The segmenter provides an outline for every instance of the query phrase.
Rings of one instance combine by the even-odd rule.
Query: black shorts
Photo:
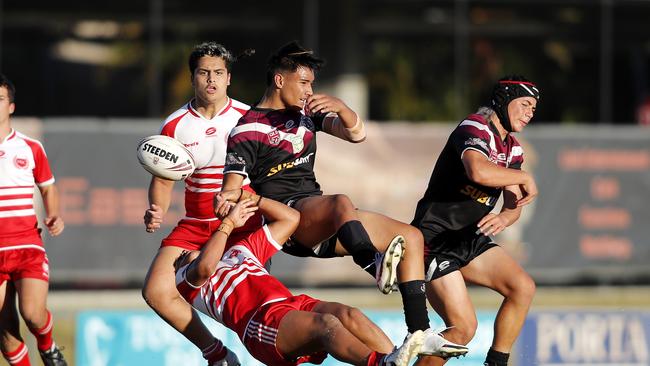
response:
[[[282,251],[290,255],[300,257],[305,257],[328,258],[339,257],[335,252],[335,248],[337,240],[337,235],[335,235],[322,242],[312,248],[305,246],[298,242],[295,238],[291,237],[282,245]],[[298,196],[290,198],[283,203],[292,208],[299,200],[309,197],[316,196],[314,195],[307,195],[303,196]]]
[[[445,275],[460,269],[470,263],[472,260],[491,248],[497,246],[490,237],[476,233],[476,228],[472,228],[458,231],[445,231],[425,243],[424,253],[425,279],[427,282]]]

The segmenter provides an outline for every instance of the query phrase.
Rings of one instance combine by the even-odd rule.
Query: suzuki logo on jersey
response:
[[[279,131],[275,130],[273,130],[267,134],[269,141],[272,145],[277,145],[280,143],[280,139],[281,140]]]
[[[497,200],[496,198],[492,197],[486,193],[473,186],[468,184],[464,188],[460,190],[460,193],[468,196],[474,200],[480,203],[490,207],[494,206]]]
[[[214,134],[216,132],[216,128],[215,127],[212,127],[208,128],[205,132],[205,134],[209,136]]]
[[[20,169],[26,169],[28,166],[28,162],[27,158],[23,158],[16,156],[13,161],[15,166]]]
[[[308,163],[311,161],[311,156],[315,153],[311,153],[307,155],[306,156],[295,159],[294,161],[282,163],[275,166],[270,169],[267,175],[267,176],[271,176],[276,174],[281,171],[285,170],[290,169],[303,164]]]

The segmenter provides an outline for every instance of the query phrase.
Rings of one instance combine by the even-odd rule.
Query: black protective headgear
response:
[[[508,76],[501,79],[496,83],[493,89],[491,99],[491,107],[497,115],[502,125],[507,131],[512,132],[512,128],[508,113],[508,106],[511,101],[517,98],[524,97],[532,97],[539,100],[540,94],[536,85],[522,76],[516,75],[512,76]]]

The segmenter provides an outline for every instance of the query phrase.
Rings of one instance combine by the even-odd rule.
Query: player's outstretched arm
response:
[[[243,226],[248,219],[253,216],[258,207],[254,206],[253,200],[246,199],[241,201],[231,208],[229,214],[223,219],[221,224],[215,233],[210,238],[201,250],[200,254],[191,264],[186,274],[186,278],[192,285],[202,285],[215,271],[224,251],[227,240],[233,229]]]

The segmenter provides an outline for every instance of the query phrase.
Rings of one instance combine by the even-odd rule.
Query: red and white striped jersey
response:
[[[277,252],[282,247],[272,237],[266,225],[247,235],[230,236],[226,248],[215,272],[202,287],[194,287],[185,280],[185,274],[190,264],[180,268],[176,275],[176,282],[179,292],[193,307],[218,321],[237,333],[242,340],[248,322],[260,307],[265,304],[285,299],[292,296],[291,292],[277,279],[267,272],[263,264]]]
[[[221,190],[228,137],[232,129],[249,108],[246,104],[229,98],[226,106],[211,119],[204,118],[192,105],[191,101],[169,116],[162,125],[160,134],[172,137],[183,143],[193,155],[196,164],[196,168],[193,174],[185,180],[185,206],[187,218],[203,220],[216,220],[213,208],[213,195]],[[242,184],[247,185],[251,182],[247,178]]]
[[[37,219],[34,207],[34,185],[45,186],[55,183],[44,148],[40,142],[12,129],[8,136],[0,144],[0,251],[16,245],[15,240],[2,240],[1,238],[15,238],[27,233],[31,233],[37,228]],[[32,243],[32,245],[42,248],[42,243]],[[21,247],[30,243],[22,243]]]

